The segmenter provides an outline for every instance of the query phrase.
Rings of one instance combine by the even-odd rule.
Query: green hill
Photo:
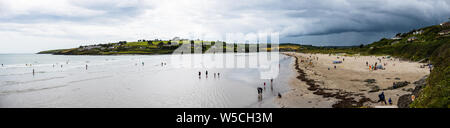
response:
[[[417,61],[433,64],[433,69],[426,82],[427,86],[421,91],[416,99],[410,106],[416,108],[449,108],[450,106],[450,38],[450,34],[441,32],[450,30],[450,27],[445,27],[438,25],[417,29],[407,33],[400,33],[396,35],[397,39],[388,39],[384,38],[379,41],[366,45],[343,48],[337,47],[308,47],[300,52],[329,54],[340,53],[354,54],[369,55],[389,55],[413,61]]]

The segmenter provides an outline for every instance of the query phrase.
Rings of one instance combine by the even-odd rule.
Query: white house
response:
[[[417,37],[412,37],[408,38],[408,41],[412,41],[417,40]]]
[[[413,32],[414,35],[418,35],[423,34],[424,31],[422,30],[417,31]]]
[[[438,33],[438,34],[442,36],[445,35],[449,35],[450,33],[450,29],[446,30],[444,30]]]
[[[450,22],[443,22],[445,23],[441,23],[440,26],[444,28],[449,28],[450,26]]]

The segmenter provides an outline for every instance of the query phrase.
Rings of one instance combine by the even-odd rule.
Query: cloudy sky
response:
[[[79,0],[0,0],[0,53],[31,53],[51,49],[78,47],[80,45],[114,42],[122,40],[132,41],[140,39],[170,39],[176,36],[187,38],[199,38],[209,40],[225,40],[225,33],[239,33],[278,32],[280,36],[280,42],[320,45],[348,45],[367,44],[385,37],[392,37],[395,33],[408,31],[415,28],[437,24],[448,20],[450,16],[450,0],[225,0]]]

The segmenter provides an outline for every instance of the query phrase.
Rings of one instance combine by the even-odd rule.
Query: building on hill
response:
[[[443,22],[445,23],[441,23],[440,26],[444,28],[450,28],[450,22]]]
[[[409,42],[417,40],[417,37],[414,36],[409,38],[408,39],[407,41]]]
[[[413,31],[413,35],[418,35],[423,34],[424,31],[423,30],[419,30],[414,32]]]
[[[444,30],[438,33],[440,36],[449,35],[450,33],[450,29],[446,29],[448,30]]]

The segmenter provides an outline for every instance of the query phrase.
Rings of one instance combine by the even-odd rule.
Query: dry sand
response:
[[[358,107],[363,106],[373,107],[382,106],[388,106],[383,103],[377,103],[379,93],[384,92],[387,101],[391,97],[393,105],[390,107],[395,107],[400,96],[409,93],[407,90],[416,86],[412,83],[420,79],[429,74],[429,68],[420,68],[421,63],[404,61],[394,58],[389,58],[382,59],[383,56],[351,56],[339,55],[317,54],[285,53],[284,54],[298,58],[298,69],[303,71],[305,77],[300,81],[299,75],[303,73],[297,73],[290,81],[292,89],[281,97],[275,101],[282,107],[296,108],[297,107],[348,107],[349,105]],[[395,89],[387,89],[392,86],[394,82],[402,82],[405,81],[411,82],[407,86]],[[383,64],[384,70],[370,70],[366,63],[367,61],[371,65],[377,64]],[[375,83],[370,84],[364,81],[368,79],[376,79]],[[311,87],[304,81],[311,80],[313,84],[318,86]],[[377,85],[381,91],[371,92]],[[332,62],[338,60],[343,62],[340,64],[333,64]],[[297,70],[295,66],[292,70]],[[381,63],[378,59],[381,59]]]

